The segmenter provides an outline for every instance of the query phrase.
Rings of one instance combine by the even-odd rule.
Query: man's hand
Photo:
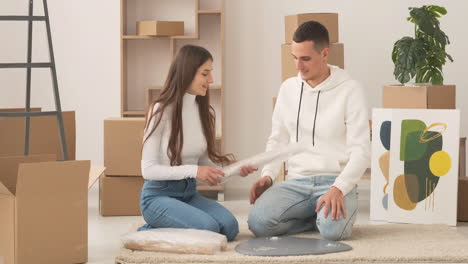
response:
[[[318,214],[323,204],[325,206],[324,211],[324,215],[326,219],[328,216],[329,210],[331,206],[331,219],[334,220],[338,220],[340,217],[342,211],[343,218],[347,217],[345,208],[344,204],[344,200],[343,193],[339,189],[334,186],[332,186],[330,190],[324,195],[322,196],[317,205],[315,210]]]
[[[247,166],[243,166],[240,171],[240,175],[243,177],[245,177],[250,174],[258,170],[258,169],[253,167],[249,165],[245,165]]]
[[[211,186],[216,185],[220,183],[221,179],[219,176],[224,176],[224,172],[215,168],[207,166],[198,166],[197,174],[196,179],[207,183]]]
[[[273,185],[273,182],[271,177],[269,176],[264,176],[256,182],[255,183],[252,187],[250,193],[250,204],[254,204],[257,199],[269,188]]]

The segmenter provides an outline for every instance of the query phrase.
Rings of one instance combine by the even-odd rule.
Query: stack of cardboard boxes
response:
[[[100,200],[99,210],[101,215],[106,216],[134,216],[141,215],[139,203],[141,189],[144,182],[141,171],[141,161],[142,143],[145,120],[144,118],[110,118],[104,120],[104,164],[106,168],[106,172],[100,179],[100,190],[99,194]]]
[[[339,42],[338,19],[338,13],[309,13],[307,14],[302,14],[290,15],[285,17],[285,44],[283,44],[281,48],[282,60],[282,81],[283,81],[291,77],[297,76],[298,73],[295,67],[294,58],[291,53],[291,45],[294,33],[299,26],[305,22],[310,21],[316,21],[324,25],[327,29],[329,33],[330,47],[330,51],[328,61],[329,64],[338,66],[343,69],[344,67],[344,45]]]
[[[135,117],[127,118],[110,118],[104,120],[104,164],[106,168],[105,174],[100,179],[100,214],[103,216],[134,216],[141,215],[139,203],[140,195],[144,180],[142,177],[141,166],[142,145],[145,122],[144,118]],[[222,185],[214,186],[209,186],[200,182],[196,188],[201,194],[207,197],[224,201],[224,188]]]
[[[423,84],[412,86],[390,85],[383,87],[383,98],[382,102],[384,108],[422,109],[456,109],[456,89],[455,85],[427,85]],[[466,177],[466,137],[460,138],[459,153],[459,174],[458,197],[458,212],[457,221],[468,221],[468,203],[465,202],[468,200],[468,177]]]
[[[24,156],[25,132],[25,117],[0,117],[0,263],[15,263],[19,264],[40,263],[82,263],[87,262],[88,250],[88,190],[103,171],[104,167],[91,167],[89,161],[75,161],[75,112],[63,112],[64,127],[68,151],[69,161],[56,161],[62,157],[58,131],[57,120],[56,116],[31,117],[30,122],[30,151],[28,156]],[[21,112],[25,109],[9,109],[0,111]]]

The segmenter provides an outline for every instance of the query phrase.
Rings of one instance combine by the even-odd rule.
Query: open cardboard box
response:
[[[87,261],[88,247],[88,190],[104,171],[104,167],[98,167],[90,166],[90,161],[75,161],[75,112],[70,112],[62,112],[69,157],[70,161],[57,162],[57,158],[62,158],[57,122],[57,118],[53,116],[32,117],[30,123],[30,156],[23,156],[25,132],[25,117],[0,117],[0,180],[0,264],[61,263],[82,263]],[[21,112],[25,109],[0,109],[0,112]],[[42,111],[39,107],[30,111]]]
[[[104,167],[90,167],[90,161],[57,161],[54,154],[44,155],[23,156],[11,157],[0,157],[0,220],[0,262],[10,264],[53,263],[83,263],[87,261],[88,249],[88,190],[104,171]]]

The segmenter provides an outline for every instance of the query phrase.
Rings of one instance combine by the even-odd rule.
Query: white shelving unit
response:
[[[216,111],[216,145],[222,154],[224,150],[224,67],[224,18],[225,0],[121,0],[121,117],[143,117],[147,106],[158,94],[161,90],[167,75],[170,64],[179,49],[186,44],[198,45],[208,49],[213,56],[214,61],[213,65],[214,83],[210,88],[210,103]],[[136,22],[145,20],[176,21],[184,21],[185,32],[183,36],[156,37],[150,36],[136,36]],[[199,186],[199,190],[218,191],[218,200],[224,200],[224,186]]]

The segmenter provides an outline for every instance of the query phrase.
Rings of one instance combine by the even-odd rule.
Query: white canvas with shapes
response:
[[[372,112],[372,144],[371,167],[371,178],[370,201],[370,220],[385,221],[388,219],[389,168],[390,146],[391,125],[392,115],[392,109],[374,108]]]
[[[391,134],[390,157],[388,209],[388,220],[392,222],[430,224],[441,224],[456,225],[457,209],[458,169],[459,147],[460,110],[405,109],[393,109]]]

